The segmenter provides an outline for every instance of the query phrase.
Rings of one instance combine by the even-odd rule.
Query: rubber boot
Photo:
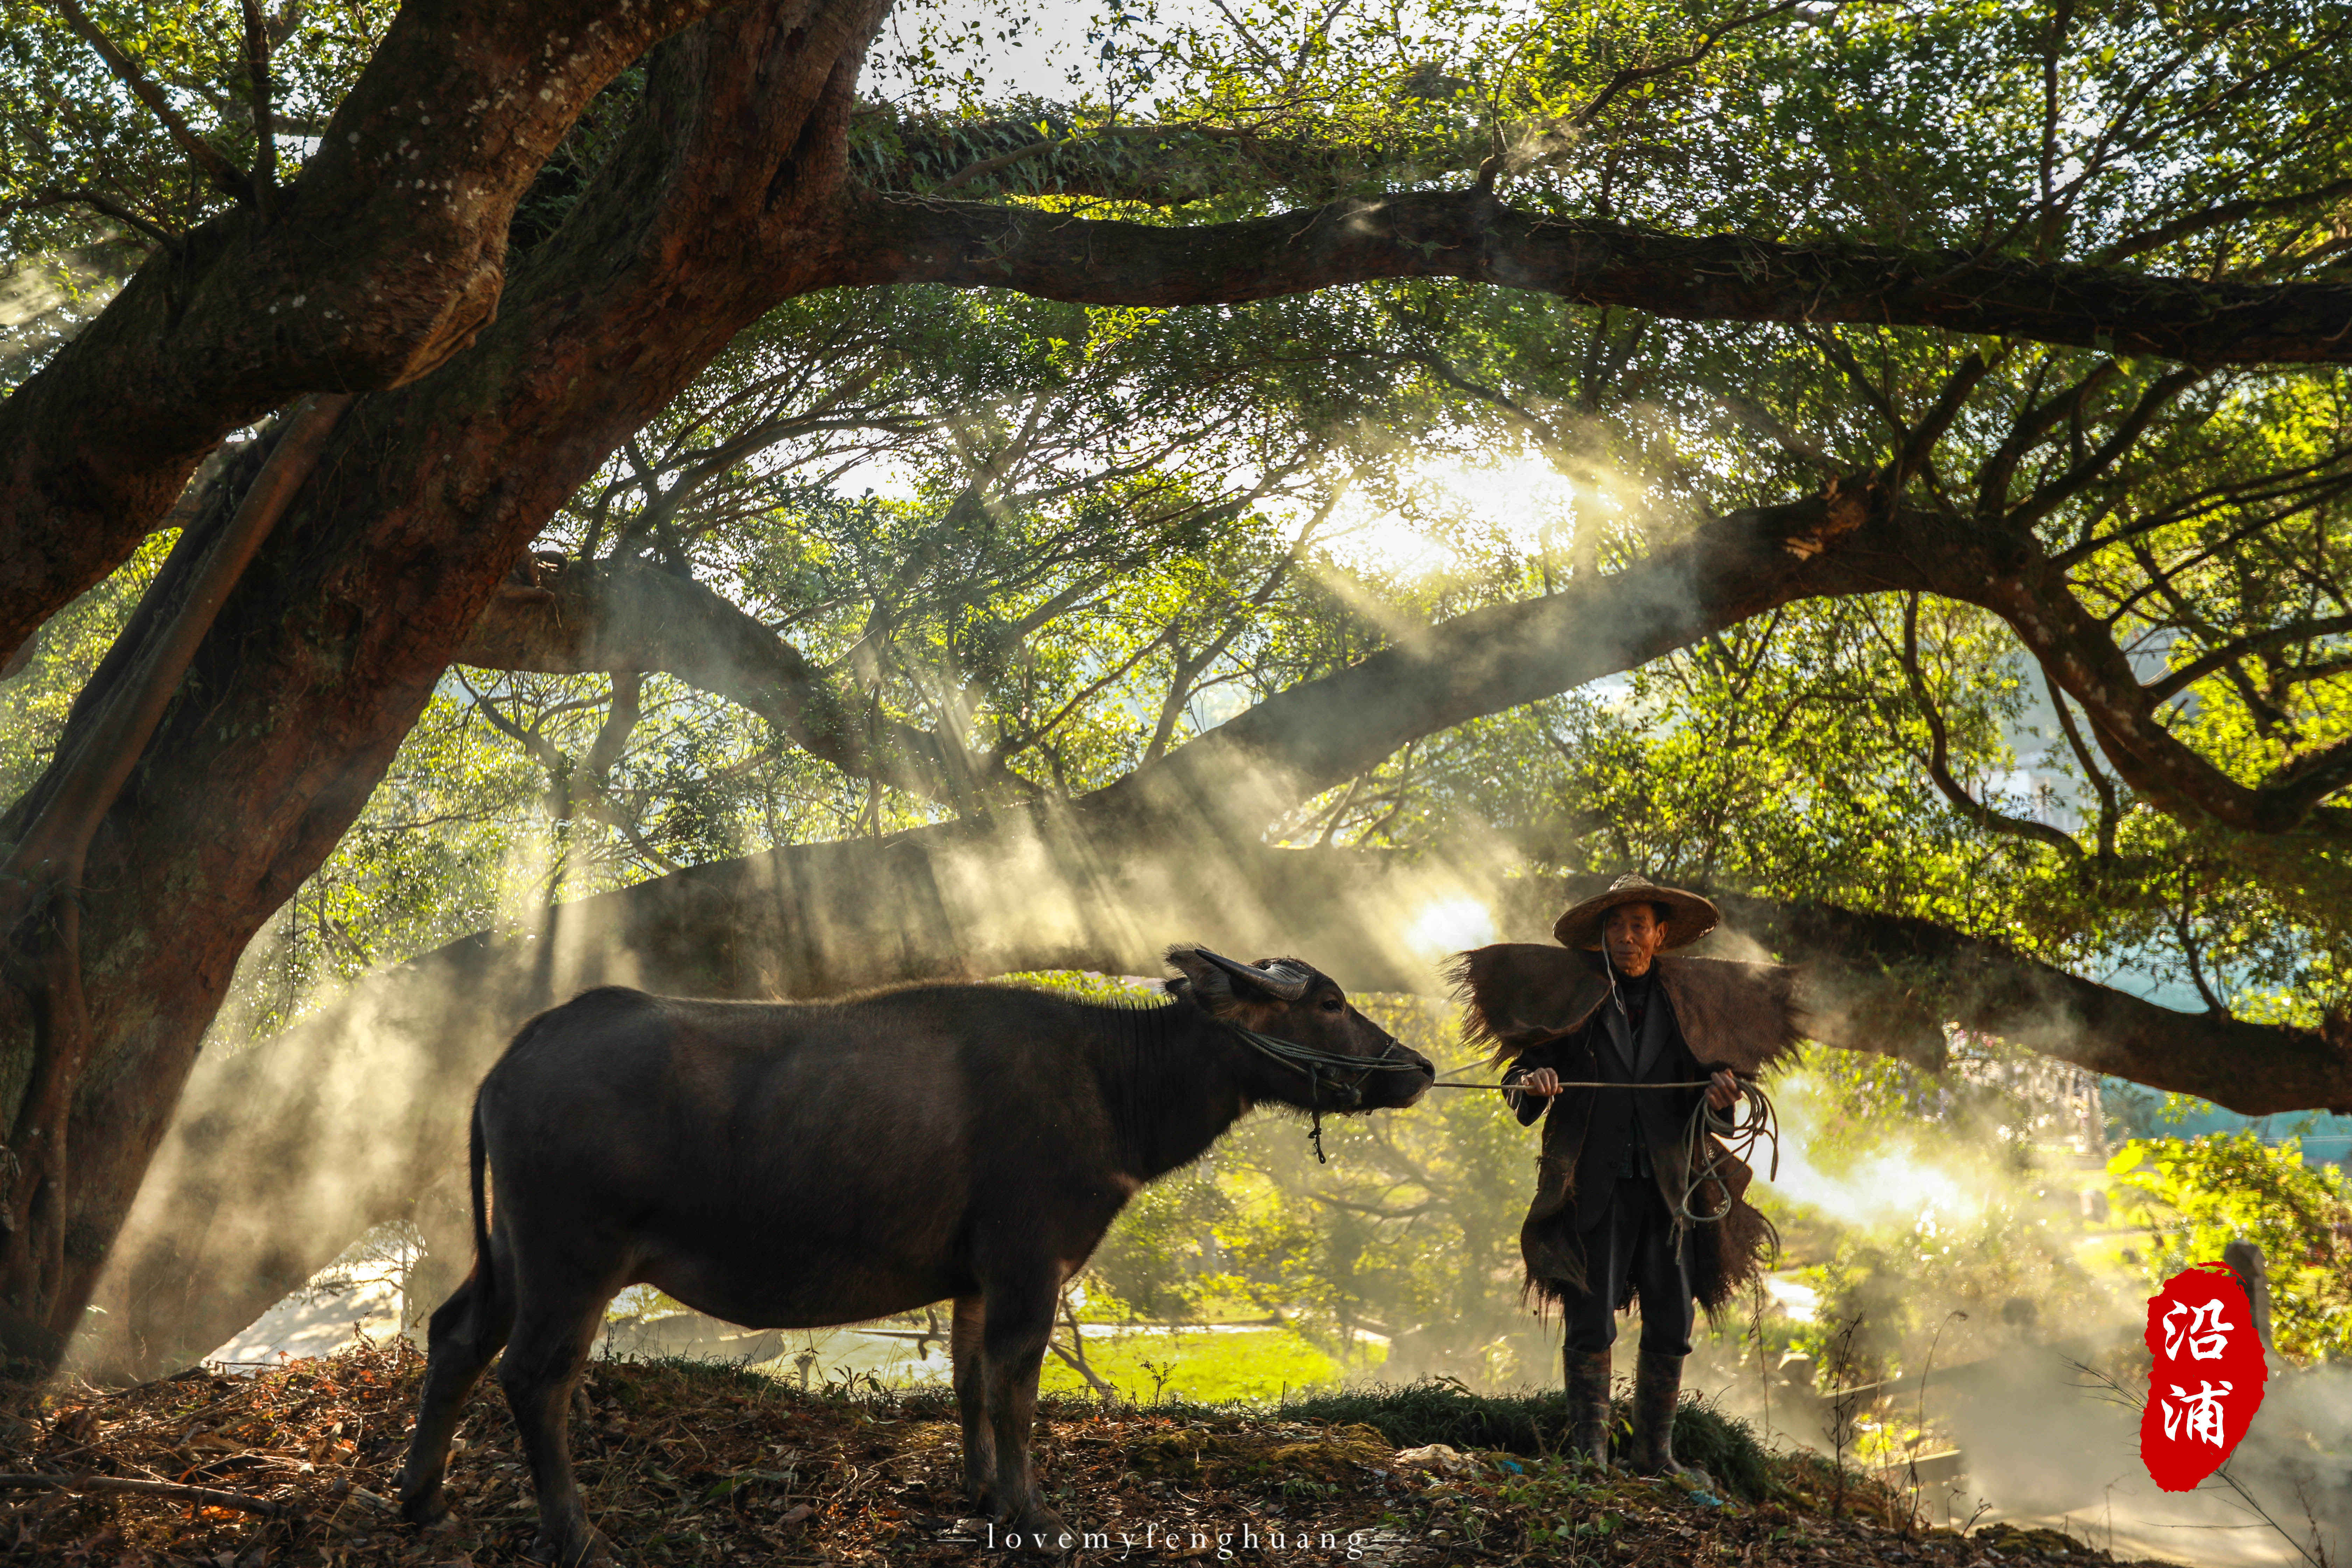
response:
[[[1633,1411],[1630,1468],[1642,1476],[1677,1475],[1683,1470],[1671,1455],[1672,1426],[1679,1397],[1683,1356],[1642,1351],[1637,1357]]]
[[[1607,1347],[1596,1352],[1580,1352],[1570,1348],[1564,1352],[1569,1423],[1568,1453],[1571,1458],[1585,1457],[1604,1467],[1609,1459],[1608,1434],[1612,1377],[1612,1352]]]

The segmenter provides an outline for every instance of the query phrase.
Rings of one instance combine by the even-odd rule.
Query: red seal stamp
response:
[[[2141,1433],[2141,1457],[2152,1479],[2168,1492],[2191,1490],[2221,1467],[2242,1438],[2263,1400],[2268,1371],[2245,1291],[2233,1272],[2221,1263],[2207,1263],[2177,1274],[2149,1302],[2145,1338],[2154,1358]]]

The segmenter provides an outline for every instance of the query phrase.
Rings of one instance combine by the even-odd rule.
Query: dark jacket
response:
[[[1498,944],[1463,954],[1453,971],[1468,1012],[1467,1035],[1492,1043],[1513,1074],[1549,1065],[1566,1081],[1660,1081],[1703,1079],[1715,1065],[1754,1075],[1792,1048],[1798,1037],[1793,972],[1784,966],[1660,955],[1642,1040],[1619,1039],[1625,1024],[1610,1001],[1609,977],[1599,955],[1538,944]],[[1619,1137],[1636,1138],[1672,1214],[1680,1208],[1688,1174],[1688,1120],[1704,1089],[1639,1094],[1604,1089],[1564,1090],[1543,1113],[1535,1097],[1512,1095],[1523,1122],[1546,1115],[1537,1188],[1520,1234],[1529,1290],[1558,1300],[1584,1289],[1582,1229],[1606,1209],[1598,1187],[1615,1187]],[[1772,1233],[1768,1221],[1743,1198],[1753,1173],[1708,1136],[1719,1179],[1701,1181],[1689,1204],[1697,1214],[1728,1213],[1700,1227],[1692,1267],[1694,1293],[1712,1311],[1759,1269]]]
[[[1684,1200],[1692,1118],[1706,1097],[1704,1088],[1642,1091],[1570,1089],[1551,1100],[1515,1093],[1506,1095],[1523,1126],[1545,1114],[1579,1124],[1556,1134],[1547,1123],[1545,1148],[1575,1146],[1573,1229],[1586,1231],[1604,1218],[1623,1171],[1649,1174],[1672,1215]],[[1685,1038],[1663,984],[1653,981],[1638,1035],[1630,1032],[1628,1012],[1614,1001],[1603,1005],[1580,1030],[1528,1047],[1517,1057],[1504,1082],[1516,1082],[1538,1068],[1551,1068],[1565,1082],[1688,1083],[1711,1076],[1716,1065],[1700,1063]],[[1727,1116],[1709,1113],[1709,1130],[1727,1134],[1734,1125]]]

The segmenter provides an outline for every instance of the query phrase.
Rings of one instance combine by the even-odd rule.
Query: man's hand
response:
[[[1526,1077],[1509,1087],[1520,1092],[1541,1097],[1551,1097],[1562,1092],[1561,1082],[1556,1070],[1549,1068],[1541,1068],[1529,1072]]]
[[[1740,1098],[1741,1089],[1737,1076],[1729,1069],[1718,1069],[1712,1076],[1706,1093],[1706,1101],[1710,1109],[1719,1111],[1728,1109]]]

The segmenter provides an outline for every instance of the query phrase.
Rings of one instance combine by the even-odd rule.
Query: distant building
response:
[[[2064,1061],[2008,1047],[1995,1047],[1977,1037],[1957,1036],[1949,1061],[1954,1074],[1965,1084],[2000,1093],[2015,1102],[2022,1120],[2012,1124],[2016,1135],[2042,1147],[2061,1147],[2074,1153],[2104,1159],[2109,1152],[2100,1075]]]

